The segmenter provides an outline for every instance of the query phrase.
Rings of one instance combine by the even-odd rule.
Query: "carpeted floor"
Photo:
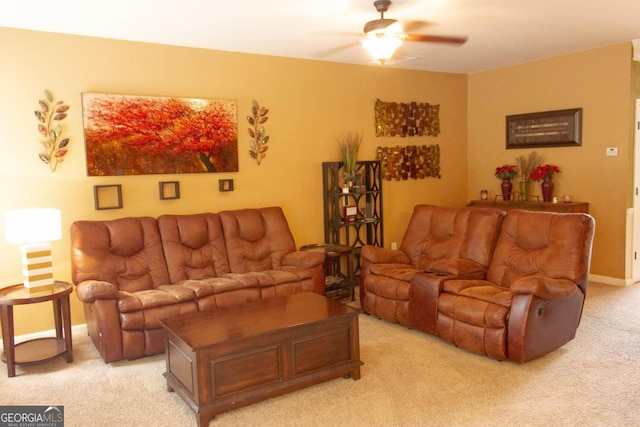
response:
[[[417,426],[549,426],[640,426],[640,285],[624,288],[591,283],[581,324],[575,339],[560,349],[540,359],[521,365],[510,362],[498,362],[468,353],[431,336],[364,315],[360,316],[361,357],[364,363],[361,380],[338,379],[219,415],[211,422],[210,426]],[[18,368],[16,377],[7,379],[5,365],[0,365],[0,405],[64,405],[67,427],[92,425],[113,426],[175,426],[196,425],[195,417],[176,394],[167,392],[163,374],[165,368],[164,355],[104,365],[83,330],[74,332],[74,364],[67,364],[60,358],[45,364]]]

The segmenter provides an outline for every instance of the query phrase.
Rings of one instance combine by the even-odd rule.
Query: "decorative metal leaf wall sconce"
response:
[[[252,104],[252,116],[247,116],[247,120],[252,127],[248,128],[248,133],[252,140],[250,143],[250,155],[257,160],[258,165],[260,165],[263,158],[264,158],[269,147],[266,146],[269,140],[269,136],[265,134],[265,129],[263,125],[268,119],[267,115],[269,110],[263,107],[260,107],[257,101],[253,99]]]
[[[60,122],[67,117],[66,111],[71,107],[64,105],[63,101],[58,101],[54,103],[53,97],[49,91],[44,90],[45,99],[39,99],[40,110],[36,110],[35,114],[39,122],[38,127],[38,131],[45,138],[40,141],[42,150],[38,157],[45,163],[49,165],[50,169],[55,172],[58,164],[63,162],[65,156],[68,150],[67,146],[69,142],[69,138],[65,138],[61,139],[62,133],[62,126]]]

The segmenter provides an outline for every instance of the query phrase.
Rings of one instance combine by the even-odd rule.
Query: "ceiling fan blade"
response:
[[[414,20],[412,21],[403,21],[402,24],[404,32],[409,33],[417,31],[433,24],[427,21],[419,20]]]
[[[362,44],[359,42],[355,42],[351,43],[336,47],[327,49],[314,53],[313,56],[319,58],[325,58],[333,55],[350,48]]]
[[[363,29],[363,34],[367,34],[373,31],[382,31],[390,27],[398,22],[397,20],[393,19],[376,19],[366,23]]]
[[[429,42],[446,43],[462,45],[467,41],[467,37],[461,37],[439,36],[429,35],[411,34],[407,34],[405,39],[406,41]]]

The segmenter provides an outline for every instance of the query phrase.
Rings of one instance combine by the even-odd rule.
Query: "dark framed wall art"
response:
[[[163,181],[159,183],[159,196],[160,200],[167,200],[180,199],[180,186],[178,181]]]
[[[94,201],[96,210],[100,210],[119,209],[123,208],[122,193],[122,187],[119,183],[114,185],[94,185]]]
[[[569,109],[559,110],[513,115],[506,116],[506,149],[523,148],[571,146],[581,146],[582,108]]]

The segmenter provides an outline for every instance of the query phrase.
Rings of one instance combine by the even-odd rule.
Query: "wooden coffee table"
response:
[[[169,391],[176,391],[197,416],[198,426],[204,427],[219,413],[339,377],[350,377],[356,380],[360,379],[360,370],[358,310],[314,293],[301,293],[286,297],[206,312],[195,313],[163,321],[166,340],[166,378]]]

